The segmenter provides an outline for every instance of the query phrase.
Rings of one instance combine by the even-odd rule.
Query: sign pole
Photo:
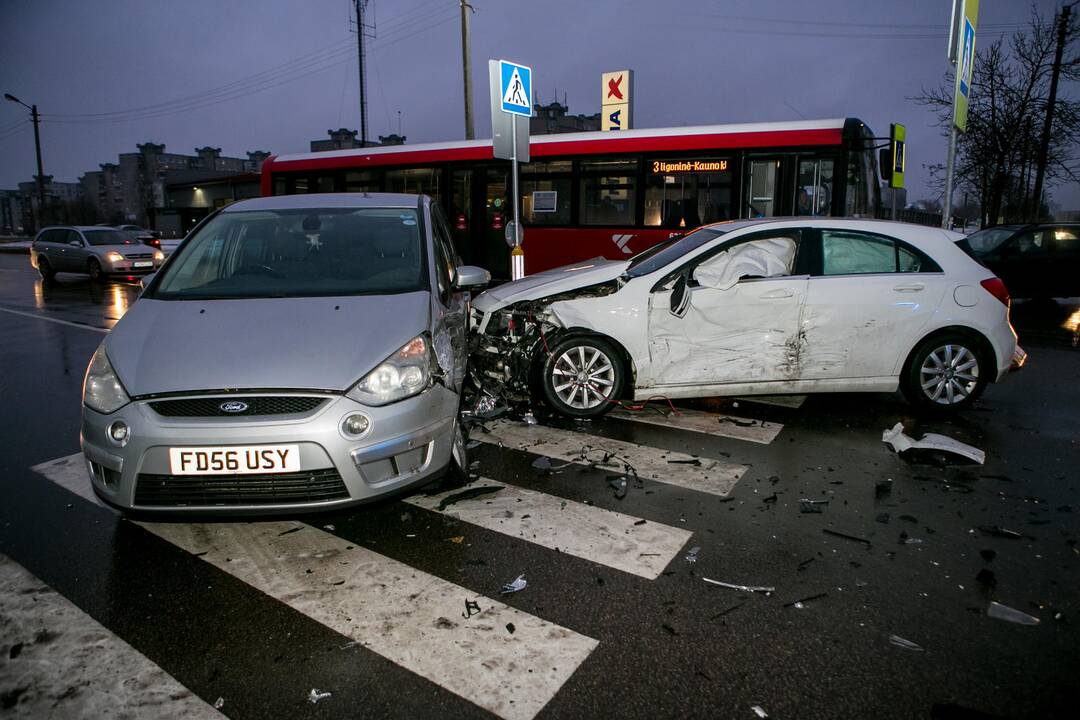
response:
[[[947,161],[945,183],[945,193],[943,201],[942,217],[942,221],[941,225],[943,229],[950,229],[951,221],[953,182],[955,153],[957,136],[957,128],[953,124],[950,129],[950,133],[947,156]]]
[[[511,280],[521,279],[524,275],[524,262],[523,251],[519,252],[521,246],[519,178],[519,165],[517,149],[518,121],[516,116],[511,116],[511,140],[513,149],[511,157],[512,187],[512,201],[514,228],[513,249],[511,264]],[[516,260],[520,257],[521,261]]]

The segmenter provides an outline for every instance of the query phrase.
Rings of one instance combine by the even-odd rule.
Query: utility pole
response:
[[[469,140],[474,139],[474,130],[472,100],[471,64],[470,23],[470,13],[475,11],[465,0],[460,0],[462,47],[465,129],[465,138]]]
[[[36,104],[28,105],[9,93],[5,93],[4,98],[30,109],[34,130],[37,172],[36,183],[39,206],[38,217],[36,218],[39,230],[44,223],[45,200],[44,179],[39,130],[40,118]]]
[[[366,148],[368,137],[365,68],[366,64],[365,47],[365,36],[364,13],[368,0],[354,0],[356,20],[358,63],[359,100],[360,110],[360,124],[361,146]]]
[[[1048,160],[1048,152],[1058,85],[1063,53],[1066,42],[1069,19],[1072,7],[1077,4],[1080,0],[1065,5],[1062,9],[1059,22],[1057,42],[1050,84],[1048,103],[1045,115],[1042,135],[1037,162],[1037,167],[1033,195],[1034,209],[1031,214],[1031,219],[1038,220],[1041,213],[1042,203],[1042,194],[1046,167]]]

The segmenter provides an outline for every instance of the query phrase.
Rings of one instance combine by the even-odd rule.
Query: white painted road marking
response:
[[[783,429],[783,425],[764,421],[691,409],[680,408],[677,415],[673,413],[666,415],[651,409],[647,408],[639,411],[615,410],[609,414],[613,418],[682,430],[686,430],[762,444],[770,444]]]
[[[12,314],[45,321],[64,325],[80,329],[93,331],[107,334],[109,329],[49,317],[39,313],[21,311],[0,307],[0,312]]]
[[[622,460],[629,463],[640,478],[722,496],[727,495],[748,468],[742,465],[727,463],[708,458],[695,458],[689,455],[587,434],[538,425],[531,426],[520,422],[498,421],[489,425],[490,433],[474,432],[471,437],[486,443],[499,444],[537,454],[580,463],[599,462],[606,453],[616,453],[606,465],[598,465],[619,472],[623,470]],[[585,460],[581,458],[583,447],[588,451]]]
[[[543,493],[482,479],[465,486],[501,486],[500,491],[473,499],[456,502],[442,511],[437,510],[441,500],[462,490],[458,488],[430,497],[418,495],[404,499],[407,503],[454,517],[474,525],[646,578],[655,579],[679,553],[691,536],[691,532],[657,523],[638,524],[639,518]]]
[[[531,720],[597,646],[597,641],[361,547],[306,524],[292,521],[192,524],[139,522],[142,527],[287,605],[403,667],[507,720]],[[81,453],[33,467],[35,471],[88,499],[94,498]],[[462,617],[466,599],[478,601],[482,612],[467,618]],[[504,628],[511,621],[516,629],[512,635]]]
[[[5,648],[4,673],[11,682],[26,687],[12,713],[24,717],[90,718],[95,717],[179,718],[220,718],[219,713],[145,656],[5,555],[0,554],[0,646]],[[37,632],[47,632],[51,639],[48,643],[34,641]],[[5,650],[21,643],[21,652]]]

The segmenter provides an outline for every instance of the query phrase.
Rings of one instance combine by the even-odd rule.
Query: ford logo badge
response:
[[[241,401],[228,401],[220,404],[220,410],[227,413],[244,413],[250,406],[246,403]]]

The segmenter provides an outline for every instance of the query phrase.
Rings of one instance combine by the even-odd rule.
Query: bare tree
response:
[[[980,200],[982,225],[1044,217],[1048,208],[1032,195],[1039,137],[1048,104],[1050,79],[1056,44],[1055,19],[1046,20],[1033,5],[1027,29],[1015,33],[1006,41],[1003,37],[975,53],[969,105],[967,131],[958,136],[953,186]],[[1080,135],[1080,101],[1058,92],[1051,135],[1046,176],[1048,188],[1064,182],[1080,182],[1080,159],[1077,152],[1077,139]],[[938,88],[923,89],[920,95],[910,99],[935,111],[938,125],[946,135],[952,122],[954,78],[951,70]],[[1080,79],[1080,57],[1067,54],[1060,73],[1064,80]],[[934,186],[944,186],[944,164],[928,166]],[[1078,23],[1072,22],[1066,38],[1075,38]]]

